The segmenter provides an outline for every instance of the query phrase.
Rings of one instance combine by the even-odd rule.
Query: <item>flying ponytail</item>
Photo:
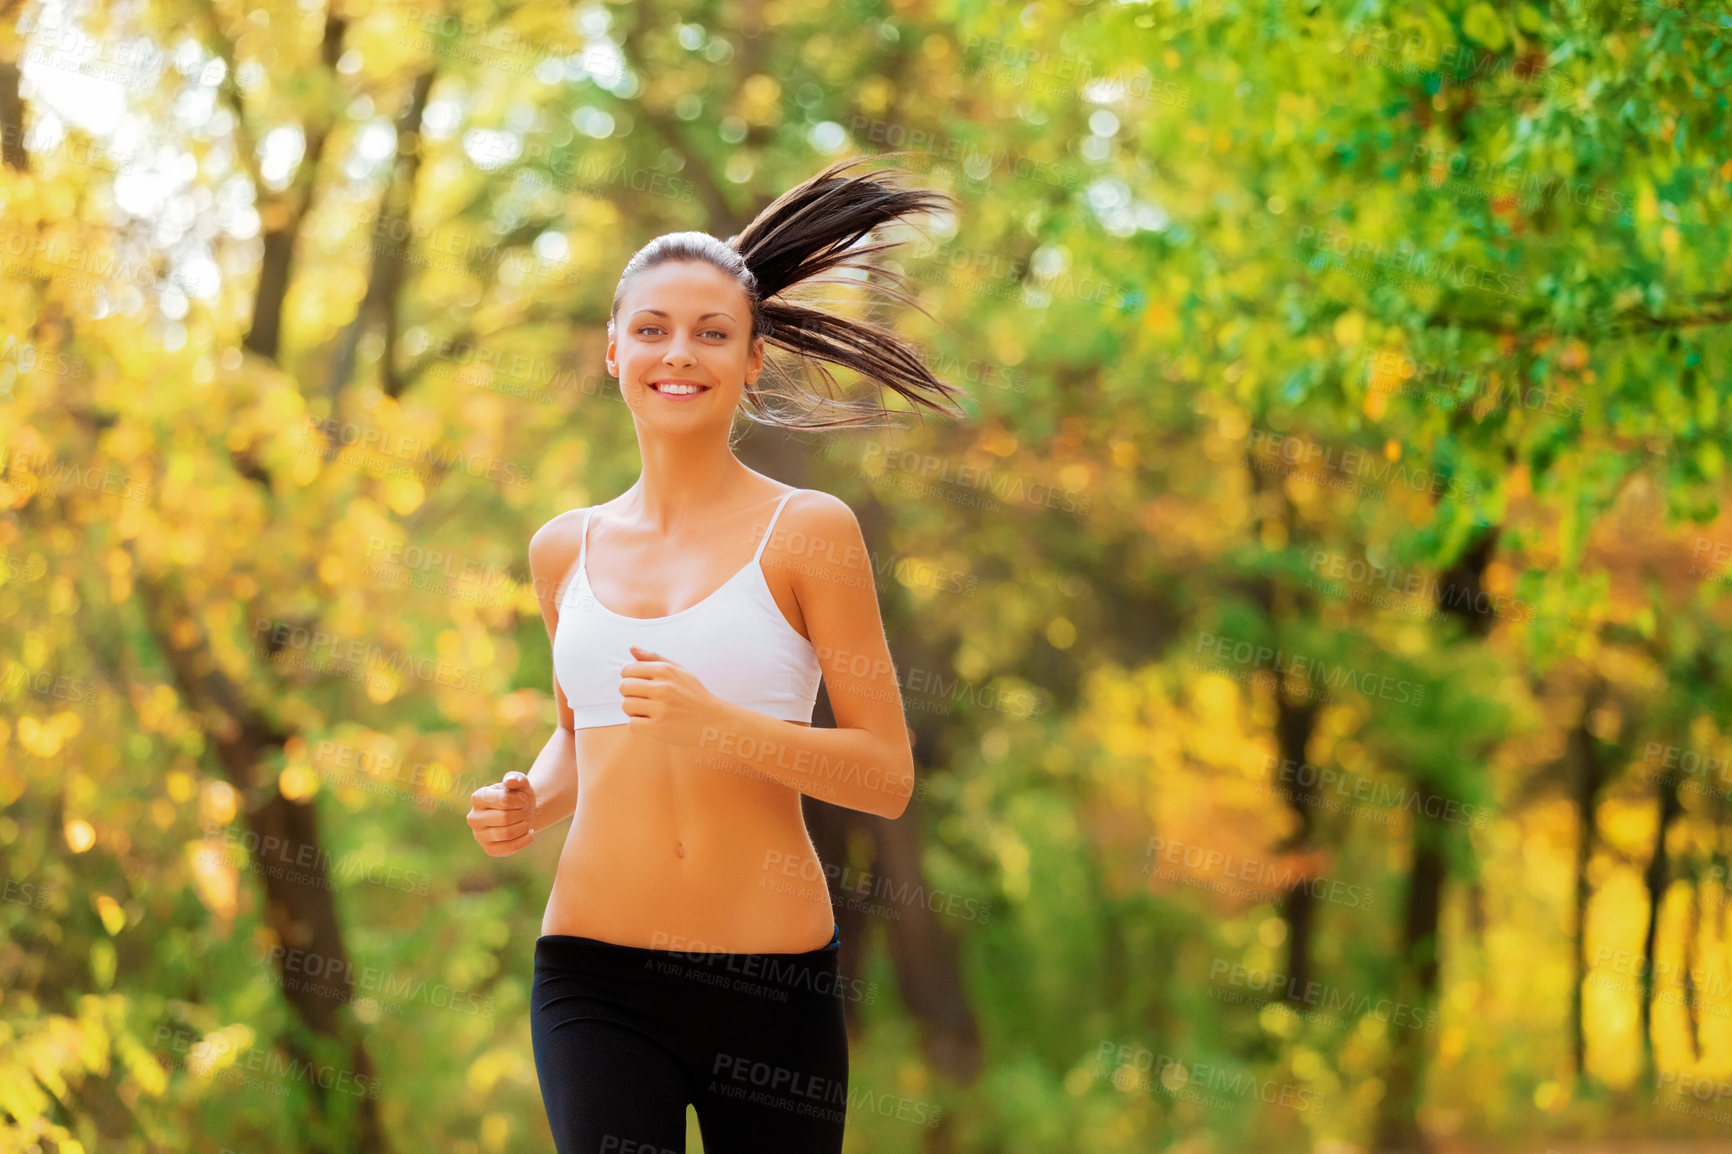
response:
[[[887,179],[901,172],[893,169],[845,177],[843,173],[870,158],[859,155],[836,162],[776,199],[739,233],[723,241],[703,232],[675,232],[657,238],[636,253],[622,272],[609,320],[610,329],[632,275],[670,261],[702,260],[733,277],[745,292],[752,310],[752,337],[795,356],[797,365],[815,368],[822,382],[819,391],[807,390],[768,361],[756,385],[748,385],[743,398],[748,420],[793,430],[886,424],[891,412],[880,402],[839,399],[830,364],[851,369],[915,404],[954,417],[965,416],[956,402],[961,390],[933,375],[915,347],[893,330],[870,321],[850,319],[786,298],[789,290],[823,284],[864,288],[932,317],[913,296],[902,277],[866,259],[896,246],[896,241],[866,240],[875,231],[923,214],[950,210],[950,197],[934,190],[896,188]]]

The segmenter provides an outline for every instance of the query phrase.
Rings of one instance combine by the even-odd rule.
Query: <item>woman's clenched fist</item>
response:
[[[501,782],[482,787],[473,792],[467,820],[475,839],[490,856],[509,856],[532,842],[535,832],[529,823],[535,808],[535,793],[527,776],[519,771],[510,771]]]

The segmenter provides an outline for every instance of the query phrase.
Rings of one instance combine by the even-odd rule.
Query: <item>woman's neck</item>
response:
[[[635,493],[633,504],[643,522],[656,531],[664,534],[752,503],[752,492],[760,478],[722,446],[708,452],[694,451],[691,445],[664,445],[661,451],[646,452],[642,474],[628,493]]]

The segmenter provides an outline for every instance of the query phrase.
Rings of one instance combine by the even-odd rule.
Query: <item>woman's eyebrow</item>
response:
[[[666,318],[671,318],[669,313],[658,309],[642,308],[634,311],[634,316],[640,313],[647,313]],[[701,315],[696,319],[701,320],[714,316],[720,316],[732,320],[731,314],[724,312],[709,312]]]

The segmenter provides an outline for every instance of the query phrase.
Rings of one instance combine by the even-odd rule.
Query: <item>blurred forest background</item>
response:
[[[895,318],[969,394],[970,420],[814,436],[751,428],[738,452],[754,469],[843,496],[865,526],[919,763],[919,794],[896,823],[809,802],[853,977],[850,1154],[1240,1152],[1707,1150],[1732,1127],[1732,729],[1727,448],[1732,435],[1732,6],[1628,0],[1320,4],[1304,0],[539,4],[217,0],[68,7],[11,2],[0,23],[0,1149],[9,1152],[548,1151],[528,1031],[530,964],[560,839],[505,860],[483,856],[463,822],[471,789],[528,766],[555,724],[549,648],[526,566],[529,535],[556,512],[614,497],[636,478],[634,429],[603,364],[604,322],[620,268],[641,243],[678,228],[730,236],[779,193],[842,155],[875,154],[958,201],[895,255],[935,318]]]

